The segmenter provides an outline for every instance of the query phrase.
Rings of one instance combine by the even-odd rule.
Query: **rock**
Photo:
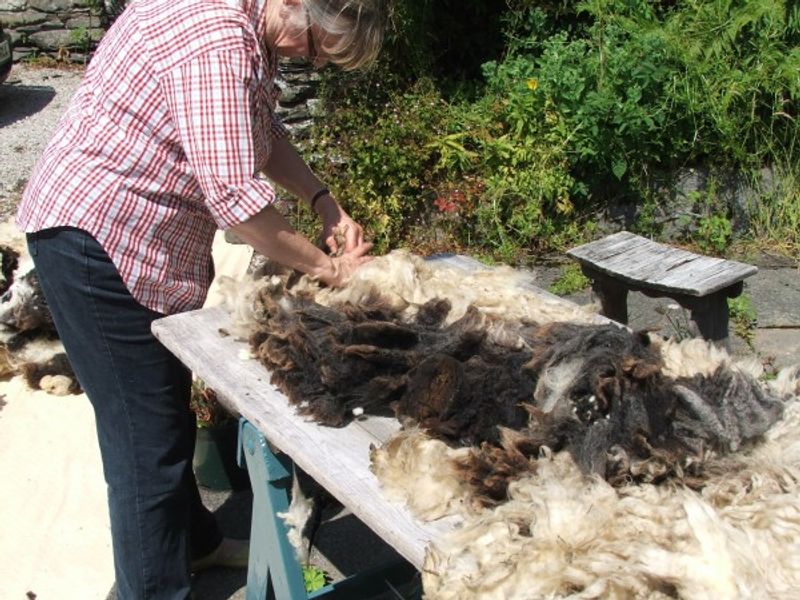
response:
[[[97,28],[100,22],[98,17],[87,14],[81,14],[70,18],[66,20],[65,27],[68,29],[77,29],[82,28],[86,29]]]
[[[307,107],[303,104],[289,108],[279,107],[277,108],[276,113],[284,123],[290,123],[309,119],[311,115]]]
[[[19,12],[15,12],[4,14],[0,14],[0,20],[4,23],[4,27],[11,29],[22,26],[39,24],[45,22],[50,18],[47,14],[36,11],[27,10]]]
[[[62,29],[36,32],[31,34],[29,37],[30,42],[35,46],[43,50],[52,51],[56,51],[60,48],[79,47],[85,43],[81,37],[84,33],[89,36],[89,40],[95,42],[99,41],[104,33],[104,29],[96,28],[90,29],[78,29],[70,30]]]
[[[771,328],[794,327],[800,328],[800,271],[796,268],[785,268],[767,269],[761,268],[758,273],[745,280],[745,293],[749,296],[757,310],[758,328]]]
[[[758,210],[758,204],[765,196],[769,196],[779,192],[781,181],[770,167],[763,167],[755,177],[737,173],[728,178],[722,188],[721,194],[733,217],[734,231],[739,232],[744,232],[748,230],[753,216]]]
[[[315,86],[307,85],[289,85],[284,82],[280,86],[282,93],[280,100],[280,104],[286,106],[292,106],[304,101],[312,97],[316,90]]]
[[[69,30],[61,29],[60,30],[42,31],[36,32],[29,35],[29,39],[30,43],[38,48],[45,50],[57,50],[61,47],[67,47],[74,43],[73,36]]]
[[[755,333],[755,345],[761,358],[772,358],[774,367],[778,369],[793,365],[800,364],[800,328],[789,328],[785,329],[758,329]]]
[[[73,0],[28,0],[28,5],[29,7],[40,11],[53,13],[58,12],[68,12],[73,6]]]
[[[18,11],[26,9],[27,0],[0,0],[0,13],[7,11]],[[3,18],[5,21],[5,14]]]

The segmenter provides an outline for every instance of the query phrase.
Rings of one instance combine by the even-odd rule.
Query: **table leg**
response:
[[[243,464],[242,455],[246,463],[253,493],[252,517],[246,598],[250,600],[265,600],[272,598],[291,600],[307,599],[301,568],[293,549],[288,541],[286,525],[277,514],[288,510],[292,476],[292,462],[285,454],[277,455],[271,451],[265,437],[250,423],[242,418],[240,422],[239,464]]]
[[[372,568],[325,587],[311,594],[306,592],[302,574],[302,568],[288,539],[285,523],[276,514],[287,510],[292,481],[292,461],[287,455],[272,453],[265,437],[246,419],[241,418],[239,424],[238,462],[242,466],[246,462],[253,493],[252,517],[246,600],[348,600],[370,597],[412,582],[412,589],[407,598],[421,598],[421,586],[414,587],[419,580],[417,571],[407,562],[398,560]]]

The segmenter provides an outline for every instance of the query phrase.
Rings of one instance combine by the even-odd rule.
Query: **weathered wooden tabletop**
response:
[[[210,387],[215,390],[220,400],[230,411],[247,419],[275,446],[287,455],[392,547],[417,568],[421,569],[427,545],[454,527],[457,521],[451,517],[428,524],[413,517],[405,507],[388,501],[382,492],[378,481],[370,470],[369,450],[371,445],[380,445],[399,429],[399,423],[393,418],[372,416],[355,421],[343,428],[324,427],[298,415],[285,396],[270,383],[270,373],[257,360],[241,358],[250,351],[247,343],[219,333],[230,326],[230,315],[219,306],[165,317],[153,323],[153,331],[157,338]],[[470,271],[477,263],[463,257],[448,257],[446,262]],[[542,291],[543,295],[560,302],[564,301]]]
[[[297,414],[284,395],[271,385],[269,372],[257,360],[239,358],[250,349],[245,342],[221,335],[219,330],[230,326],[230,316],[223,308],[215,307],[170,316],[153,323],[153,331],[157,338],[210,387],[215,390],[221,402],[231,411],[248,419],[275,446],[287,455],[367,525],[417,568],[421,568],[427,543],[453,526],[452,520],[424,523],[416,519],[402,506],[388,502],[382,493],[378,481],[369,469],[369,451],[371,445],[380,445],[400,427],[397,420],[386,417],[371,417],[351,423],[343,428],[323,427]]]

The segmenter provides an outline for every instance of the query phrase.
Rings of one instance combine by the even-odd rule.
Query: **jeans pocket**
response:
[[[38,231],[33,233],[26,233],[26,238],[29,254],[33,257],[38,256]]]

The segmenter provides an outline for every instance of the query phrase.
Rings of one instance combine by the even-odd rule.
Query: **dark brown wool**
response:
[[[473,446],[477,450],[459,466],[483,503],[504,502],[509,482],[532,468],[542,448],[569,451],[584,472],[600,474],[614,485],[632,481],[656,482],[675,477],[694,487],[702,486],[703,462],[709,451],[731,452],[764,433],[782,414],[782,404],[747,375],[721,366],[713,376],[674,379],[664,376],[661,356],[644,332],[633,332],[615,325],[585,325],[569,323],[523,324],[517,332],[524,343],[511,345],[497,342],[486,327],[493,322],[473,308],[451,325],[443,326],[451,305],[445,299],[428,302],[410,324],[389,309],[377,294],[362,305],[321,306],[308,297],[282,296],[282,290],[263,291],[258,301],[258,328],[250,340],[255,354],[273,374],[272,380],[302,412],[327,426],[342,426],[351,420],[357,407],[367,414],[393,414],[405,424],[418,424],[430,434],[455,446]]]

